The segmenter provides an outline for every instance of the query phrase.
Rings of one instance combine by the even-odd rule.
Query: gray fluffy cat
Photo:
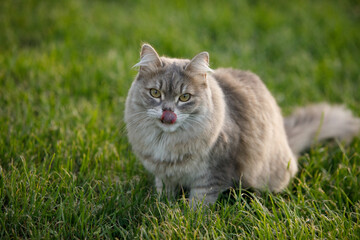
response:
[[[144,44],[141,50],[141,61],[134,66],[140,67],[139,72],[131,87],[126,101],[125,118],[129,140],[135,153],[147,170],[155,175],[156,188],[159,194],[164,190],[171,197],[180,186],[190,189],[190,200],[196,203],[203,200],[206,204],[215,202],[220,193],[240,181],[243,188],[251,188],[276,192],[283,190],[297,171],[297,155],[303,150],[309,147],[315,138],[319,140],[334,138],[349,142],[360,130],[360,119],[353,117],[352,113],[341,106],[330,106],[326,104],[320,104],[298,109],[293,115],[284,119],[275,100],[257,75],[250,72],[231,69],[218,69],[214,71],[209,68],[209,56],[207,52],[202,52],[190,60],[160,57],[150,45]]]

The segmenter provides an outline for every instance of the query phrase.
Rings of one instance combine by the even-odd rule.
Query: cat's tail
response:
[[[295,110],[293,114],[283,120],[290,147],[297,156],[302,151],[310,147],[313,143],[324,140],[335,138],[348,143],[357,135],[360,133],[360,119],[353,116],[352,112],[343,106],[337,105],[331,106],[325,103],[300,108]]]

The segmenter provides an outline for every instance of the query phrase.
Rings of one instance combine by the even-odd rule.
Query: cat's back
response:
[[[222,89],[224,91],[225,95],[233,93],[235,91],[242,90],[246,90],[251,92],[254,91],[258,92],[259,91],[267,91],[266,87],[258,76],[250,71],[246,71],[229,68],[219,68],[214,71],[213,76],[215,78]]]
[[[268,110],[271,111],[278,111],[276,102],[275,100],[262,81],[257,75],[249,71],[245,71],[229,68],[220,68],[214,71],[213,76],[219,85],[223,92],[228,106],[229,107],[237,112],[245,111],[249,114],[253,113],[253,114],[261,112],[265,114]]]

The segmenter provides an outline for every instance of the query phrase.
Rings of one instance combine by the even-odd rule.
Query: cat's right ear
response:
[[[202,52],[197,55],[186,65],[185,70],[193,74],[207,76],[205,75],[209,72],[213,72],[213,71],[209,66],[209,54],[206,52]]]
[[[140,62],[139,62],[132,67],[140,67],[139,72],[140,73],[145,73],[154,72],[163,65],[159,56],[155,50],[151,45],[147,44],[143,44],[140,55]]]

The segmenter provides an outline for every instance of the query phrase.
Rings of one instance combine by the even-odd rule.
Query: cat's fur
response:
[[[190,188],[190,199],[196,202],[203,199],[205,203],[213,203],[221,192],[233,186],[234,182],[241,182],[241,187],[278,192],[285,188],[297,171],[297,157],[300,152],[311,145],[314,139],[320,140],[332,138],[349,141],[360,131],[360,120],[354,117],[350,111],[341,106],[332,106],[321,104],[299,109],[291,116],[284,121],[277,103],[258,76],[250,72],[231,69],[218,69],[214,71],[209,68],[209,55],[204,51],[190,60],[160,57],[150,45],[144,44],[140,53],[141,61],[134,66],[140,67],[139,72],[131,87],[126,101],[125,118],[129,140],[135,153],[147,170],[155,175],[156,188],[159,193],[164,189],[171,196],[179,186]],[[164,110],[178,115],[175,124],[161,123],[161,117]],[[192,98],[187,102],[179,102],[179,95],[190,92]],[[150,89],[158,89],[161,93],[161,98],[155,98],[150,95]]]

